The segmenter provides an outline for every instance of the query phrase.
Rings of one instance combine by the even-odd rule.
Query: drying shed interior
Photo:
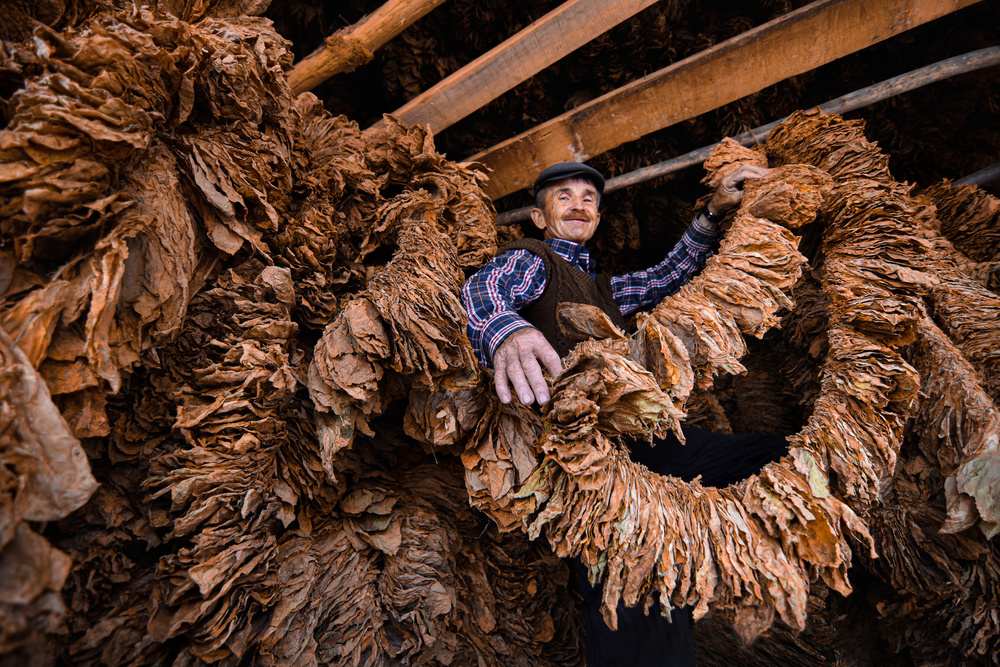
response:
[[[0,16],[0,665],[582,665],[584,641],[570,556],[578,557],[604,585],[609,623],[616,603],[693,607],[699,665],[1000,665],[1000,137],[1000,1],[661,2],[206,0],[7,0]],[[723,244],[697,279],[622,330],[586,308],[564,310],[565,325],[578,338],[546,408],[500,405],[466,338],[460,285],[508,239],[535,233],[508,213],[532,204],[523,174],[540,168],[504,155],[581,156],[611,179],[720,143],[693,164],[608,192],[591,252],[613,274],[652,265],[675,242],[721,176],[742,163],[771,167],[727,223]],[[652,474],[626,457],[624,440],[678,428],[681,423],[727,432],[774,432],[789,436],[789,456],[723,490]],[[425,92],[571,5],[584,8],[533,49],[551,54],[578,32],[595,34],[439,130],[401,122]],[[814,110],[831,99],[974,52],[987,64],[836,115]],[[424,8],[420,17],[367,52],[343,36],[393,5]],[[796,45],[820,64],[731,100],[725,95],[797,66],[752,50],[765,40]],[[342,72],[303,83],[303,68],[323,48],[349,56]],[[630,115],[669,118],[675,81],[708,107],[646,127]],[[620,102],[619,92],[672,66],[646,101]],[[594,110],[607,108],[636,131],[602,130]],[[698,65],[705,53],[734,54],[728,65]],[[609,5],[636,7],[601,29]],[[576,147],[544,143],[576,128]],[[804,38],[794,30],[812,20],[827,29]]]

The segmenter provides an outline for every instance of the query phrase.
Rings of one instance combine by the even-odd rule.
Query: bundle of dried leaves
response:
[[[33,44],[2,51],[25,79],[11,101],[15,113],[3,134],[4,295],[0,310],[6,348],[11,492],[2,506],[8,521],[0,559],[6,579],[19,587],[3,597],[6,653],[60,627],[62,586],[69,606],[64,635],[37,653],[79,664],[237,663],[251,658],[260,664],[578,664],[580,642],[565,564],[515,535],[501,540],[469,508],[452,458],[435,466],[405,435],[368,428],[360,452],[336,459],[324,413],[356,376],[320,373],[328,393],[309,392],[309,368],[352,342],[329,334],[362,309],[389,339],[378,370],[400,379],[397,395],[385,381],[379,391],[400,396],[474,367],[457,295],[466,268],[496,250],[492,206],[479,189],[478,175],[443,159],[424,130],[391,124],[376,134],[326,112],[312,95],[293,100],[284,79],[290,60],[283,40],[258,18],[218,19],[234,7],[215,7],[197,23],[130,6],[98,14],[83,26],[60,34],[39,27]],[[77,564],[32,532],[26,521],[56,521],[81,506],[95,490],[91,466],[103,486],[83,509],[47,533]],[[355,401],[372,418],[389,404]],[[197,20],[209,9],[207,4],[178,13]]]
[[[998,431],[995,397],[990,395],[997,336],[994,295],[963,272],[976,264],[963,257],[940,233],[982,223],[981,208],[953,203],[989,200],[977,191],[931,188],[935,201],[944,201],[947,220],[937,220],[933,208],[909,197],[906,189],[894,184],[858,125],[831,117],[803,115],[778,129],[768,142],[768,153],[784,161],[808,160],[829,168],[839,181],[819,220],[824,224],[823,244],[814,262],[828,298],[808,298],[818,314],[799,307],[788,321],[787,341],[813,358],[827,351],[822,389],[807,427],[792,441],[807,446],[836,473],[837,489],[865,519],[880,557],[865,564],[883,583],[868,586],[873,609],[854,603],[850,612],[829,601],[815,609],[816,618],[799,640],[774,633],[753,654],[756,660],[783,653],[811,663],[820,655],[813,647],[835,646],[828,633],[858,632],[854,618],[869,618],[891,650],[905,653],[918,664],[994,664],[998,620],[994,612],[997,575],[995,490],[1000,469],[996,455]],[[856,164],[870,165],[870,173],[856,173]],[[828,143],[810,142],[814,133]]]
[[[492,206],[479,189],[480,175],[443,159],[425,131],[389,121],[369,133],[287,88],[288,46],[257,13],[262,2],[46,5],[73,29],[35,28],[32,41],[0,44],[0,72],[13,93],[0,142],[0,351],[3,355],[6,493],[0,498],[1,652],[14,659],[84,663],[579,665],[581,641],[565,565],[554,556],[578,555],[604,587],[608,623],[618,601],[715,610],[746,642],[779,619],[796,630],[831,597],[824,585],[846,594],[854,544],[886,585],[877,608],[893,644],[927,661],[942,660],[944,641],[957,643],[968,660],[997,654],[996,567],[997,386],[996,297],[961,271],[997,261],[969,230],[989,229],[996,203],[969,190],[932,192],[941,223],[917,229],[922,210],[889,175],[886,159],[855,125],[827,115],[796,115],[757,151],[726,142],[709,163],[708,184],[746,162],[776,167],[748,191],[722,245],[701,276],[639,320],[629,336],[590,308],[564,307],[561,324],[581,342],[567,359],[545,410],[499,405],[472,356],[457,295],[464,275],[496,251]],[[747,369],[745,333],[760,337],[784,319],[795,364],[785,368],[812,414],[786,458],[738,485],[718,490],[655,475],[627,458],[627,441],[677,429],[694,404],[727,423],[713,378]],[[795,229],[822,227],[812,280],[804,278]],[[470,501],[501,528],[547,538],[552,550],[487,526]],[[736,395],[764,394],[777,380],[754,374]]]

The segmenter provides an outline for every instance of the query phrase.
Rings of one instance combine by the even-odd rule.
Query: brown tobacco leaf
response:
[[[23,352],[0,329],[0,355],[3,359],[3,381],[1,390],[3,398],[3,452],[5,474],[3,520],[0,526],[0,546],[12,538],[15,527],[20,520],[49,521],[60,519],[84,504],[97,488],[87,457],[78,441],[72,434],[52,401],[46,385],[32,367]]]
[[[260,19],[243,19],[234,23],[203,22],[196,31],[181,22],[142,10],[134,13],[108,13],[97,18],[88,28],[65,38],[41,26],[38,31],[39,56],[54,74],[31,81],[13,97],[16,112],[4,134],[0,179],[17,195],[0,198],[6,221],[0,232],[18,239],[17,259],[60,257],[73,249],[72,241],[85,238],[99,227],[99,210],[91,203],[105,198],[119,170],[151,144],[154,118],[162,118],[171,126],[189,119],[196,99],[207,102],[209,113],[222,120],[260,123],[267,116],[258,101],[265,96],[291,98],[279,65],[290,57],[273,31],[265,30],[271,44],[260,43],[260,54],[251,52],[239,39],[256,40],[264,28]],[[211,96],[236,92],[234,105],[217,106]],[[195,53],[204,63],[216,62],[217,68],[198,67],[184,59]],[[247,76],[250,63],[265,72]],[[270,58],[269,68],[259,65]],[[269,173],[261,182],[272,181]]]
[[[837,469],[837,491],[864,514],[880,558],[868,564],[887,584],[877,605],[883,630],[896,650],[908,649],[917,660],[953,662],[955,653],[941,654],[940,646],[959,647],[962,655],[976,660],[995,652],[997,619],[984,610],[995,603],[991,585],[980,583],[996,580],[995,549],[981,535],[965,529],[976,521],[977,497],[990,518],[980,524],[987,533],[995,532],[995,508],[982,489],[995,475],[995,407],[981,391],[977,376],[945,337],[923,318],[924,301],[955,304],[952,312],[989,310],[981,287],[958,274],[952,252],[935,235],[933,222],[922,229],[927,215],[908,196],[907,187],[893,184],[877,158],[870,155],[851,164],[842,161],[833,171],[839,182],[825,213],[823,282],[831,301],[830,347],[822,380],[823,388],[807,427],[792,441],[813,448],[810,461],[797,446],[791,451],[800,469]],[[867,142],[850,136],[848,123],[835,132],[836,118],[800,118],[800,127],[784,127],[774,153],[801,159],[800,131],[811,127],[834,139],[828,147],[808,149],[817,164],[833,164],[837,153],[862,152]],[[889,347],[914,340],[913,355],[924,372],[921,387],[927,398],[917,394],[918,375]],[[980,332],[982,342],[995,337],[994,318],[963,317],[969,330]],[[972,494],[961,494],[956,469],[967,461],[972,461],[964,480]],[[914,429],[905,431],[906,418],[920,400]]]
[[[384,363],[391,355],[390,340],[383,321],[377,310],[367,298],[359,298],[350,302],[324,332],[316,348],[309,370],[309,392],[320,413],[331,412],[337,417],[322,422],[321,438],[325,469],[333,476],[333,460],[339,450],[350,446],[357,432],[373,435],[366,418],[385,409],[386,387],[380,383],[385,374]]]
[[[923,660],[952,664],[987,664],[998,648],[1000,621],[992,611],[997,603],[996,587],[989,583],[1000,577],[995,539],[987,541],[978,529],[947,533],[940,530],[948,515],[947,489],[936,463],[937,455],[928,460],[921,452],[925,444],[935,447],[930,434],[916,433],[917,445],[903,451],[907,458],[898,468],[893,481],[892,504],[881,505],[867,517],[880,556],[866,565],[886,583],[877,592],[876,605],[881,631],[896,650],[905,650]]]
[[[483,177],[442,158],[426,130],[389,123],[386,132],[366,134],[303,100],[295,108],[283,76],[290,56],[268,23],[252,19],[184,21],[150,10],[99,13],[78,29],[59,36],[41,29],[36,43],[46,67],[60,75],[32,78],[22,105],[3,133],[13,152],[0,155],[5,187],[0,317],[24,348],[23,373],[49,381],[65,416],[91,442],[103,490],[80,514],[60,524],[61,543],[82,566],[66,591],[72,610],[66,639],[51,639],[51,648],[72,664],[240,663],[287,664],[448,661],[504,666],[579,663],[578,623],[571,612],[565,564],[522,541],[481,550],[482,520],[468,510],[458,471],[405,462],[376,480],[368,476],[392,447],[421,454],[415,442],[371,444],[336,458],[320,445],[312,402],[301,392],[311,351],[298,348],[302,326],[320,330],[340,312],[340,336],[325,368],[375,361],[371,381],[351,375],[344,398],[331,390],[315,396],[323,407],[364,405],[374,417],[394,398],[440,386],[468,389],[478,378],[457,296],[463,271],[496,252],[493,207],[479,188]],[[187,4],[187,19],[218,11],[223,5]],[[44,595],[52,621],[62,575]],[[11,424],[28,415],[47,411],[15,404]],[[506,567],[523,576],[494,587]],[[571,659],[543,659],[549,643]],[[26,621],[48,631],[40,613]],[[354,399],[377,395],[378,407]],[[464,412],[455,422],[474,429]]]
[[[438,392],[414,385],[410,392],[404,426],[407,435],[429,445],[432,451],[441,446],[454,445],[466,440],[479,423],[487,406],[487,397],[476,376],[470,377],[463,373],[440,380]]]
[[[696,427],[717,433],[733,433],[733,428],[721,402],[712,388],[706,388],[696,387],[688,398],[684,405],[685,412],[684,425],[688,427]]]
[[[765,145],[770,167],[788,164],[805,164],[815,166],[828,173],[838,181],[862,178],[888,183],[892,181],[888,168],[888,156],[881,152],[876,145],[865,138],[863,131],[863,120],[846,121],[836,114],[826,114],[816,110],[796,112],[772,131]]]
[[[716,369],[735,374],[744,370],[739,360],[747,351],[740,331],[759,336],[778,322],[777,311],[792,305],[785,293],[798,278],[805,260],[796,250],[794,236],[787,230],[771,222],[751,216],[741,208],[715,256],[710,258],[702,272],[676,294],[666,298],[652,312],[652,316],[685,344],[700,383],[710,383]]]
[[[977,262],[993,262],[1000,261],[1000,199],[975,186],[961,185],[953,185],[947,182],[928,187],[923,194],[930,198],[935,206],[940,233],[954,244],[955,248]]]
[[[859,330],[894,345],[913,341],[913,329],[920,313],[920,295],[940,280],[936,276],[923,272],[921,257],[929,245],[917,236],[913,220],[915,209],[902,186],[861,179],[843,182],[831,195],[829,206],[837,210],[824,232],[826,290],[830,296],[832,317],[843,320]]]
[[[832,567],[840,574],[826,574],[832,581],[842,581],[850,562],[850,550],[838,533],[842,521],[853,530],[864,530],[850,511],[832,499],[816,501],[807,511],[772,514],[782,501],[756,510],[757,516],[783,526],[772,535],[744,505],[738,491],[707,489],[654,474],[629,460],[617,447],[612,453],[608,480],[600,490],[576,489],[574,480],[553,485],[528,533],[537,534],[542,528],[559,555],[579,553],[594,579],[605,579],[604,618],[614,628],[614,611],[619,595],[627,604],[650,603],[654,592],[659,592],[663,606],[694,604],[696,617],[705,614],[710,603],[722,607],[736,606],[747,622],[763,610],[763,623],[744,625],[745,638],[751,638],[770,623],[770,609],[792,627],[802,627],[807,580],[802,573],[815,566],[819,572]],[[782,482],[768,477],[766,498],[798,497],[811,494],[803,479],[793,474]],[[778,536],[801,535],[794,548]],[[644,498],[642,506],[634,507],[631,498]],[[574,508],[572,513],[557,510],[561,507]]]
[[[78,82],[59,71],[41,81],[30,81],[12,97],[13,116],[2,132],[0,182],[5,186],[0,201],[4,221],[0,230],[5,237],[19,240],[13,249],[18,262],[25,263],[37,255],[46,258],[64,256],[75,241],[85,238],[99,228],[102,209],[115,198],[107,198],[117,163],[126,163],[135,152],[146,149],[150,143],[152,120],[146,111],[127,104],[103,88],[94,86],[95,77],[83,75]],[[41,29],[40,39],[59,39]],[[68,46],[55,44],[54,50],[68,50]]]
[[[537,415],[521,405],[503,406],[494,398],[490,396],[488,406],[461,456],[465,471],[465,484],[472,507],[490,507],[490,516],[503,531],[511,530],[538,506],[530,490],[529,479],[538,474],[539,467],[538,454],[535,448]]]
[[[60,592],[71,568],[71,559],[67,555],[52,547],[46,539],[31,530],[26,522],[19,522],[6,542],[0,554],[0,619],[3,629],[0,653],[6,654],[20,648],[29,649],[36,656],[40,654],[40,644],[44,634],[58,631],[64,610]]]
[[[920,336],[916,345],[916,366],[921,375],[921,391],[928,397],[921,402],[913,429],[920,435],[919,442],[925,456],[936,463],[945,479],[944,486],[948,515],[941,532],[955,533],[978,525],[988,539],[1000,532],[1000,500],[995,491],[1000,487],[1000,413],[995,404],[983,390],[975,369],[934,323],[926,318],[920,321]]]
[[[870,502],[879,497],[881,484],[886,482],[893,468],[901,439],[905,417],[918,389],[918,375],[897,353],[850,330],[833,326],[829,333],[830,348],[824,368],[821,392],[808,423],[798,434],[789,438],[797,467],[805,475],[824,479],[830,469],[837,472],[837,494]]]
[[[189,207],[187,185],[204,181],[203,173],[218,172],[224,150],[206,157],[218,135],[188,141],[169,134],[182,155],[191,144],[205,147],[184,173],[171,151],[153,136],[189,119],[195,99],[206,101],[208,115],[239,124],[251,151],[281,155],[278,144],[263,145],[258,125],[275,119],[257,100],[264,96],[291,98],[281,73],[284,42],[252,18],[229,24],[205,22],[197,30],[173,18],[137,11],[100,14],[84,29],[62,36],[40,27],[36,43],[41,60],[56,74],[30,80],[22,92],[25,108],[3,132],[7,152],[0,155],[13,195],[0,203],[10,214],[0,232],[9,238],[21,271],[48,273],[52,281],[3,304],[1,317],[58,394],[70,394],[63,403],[84,417],[70,419],[77,435],[104,435],[103,401],[94,391],[77,396],[77,390],[120,390],[122,369],[130,368],[150,346],[176,336],[183,322],[189,300],[213,268],[213,255],[205,250]],[[283,183],[281,160],[247,159],[244,172],[257,180],[242,179],[228,201],[243,205],[236,215],[254,222],[257,209],[265,210],[272,227],[276,216],[264,193],[274,194]],[[75,357],[41,365],[51,341],[61,336],[83,341]],[[213,94],[238,89],[244,95],[236,105],[217,105],[207,99]],[[239,136],[230,126],[225,139],[235,145]],[[146,151],[141,167],[131,168],[142,151]],[[94,414],[93,427],[84,423],[87,414]],[[262,71],[247,77],[248,66]],[[120,190],[108,194],[112,180]],[[229,173],[240,170],[230,160]]]
[[[393,370],[424,386],[431,386],[436,378],[460,369],[473,370],[477,365],[465,333],[466,321],[458,294],[465,279],[458,262],[455,244],[438,226],[438,220],[442,213],[420,193],[414,193],[409,199],[396,198],[378,213],[383,220],[399,217],[408,221],[400,230],[396,241],[400,250],[386,266],[372,275],[365,293],[379,311],[390,329],[394,346],[391,362]]]
[[[767,153],[788,161],[804,159],[829,170],[837,181],[820,214],[828,220],[823,235],[822,283],[830,299],[830,346],[824,366],[821,392],[807,426],[792,440],[797,467],[805,474],[817,467],[824,477],[828,467],[838,471],[838,492],[864,507],[879,497],[881,487],[888,483],[902,439],[902,427],[918,391],[917,375],[890,346],[913,341],[921,306],[920,296],[939,280],[924,272],[921,257],[929,244],[918,237],[913,218],[915,208],[907,197],[908,189],[891,181],[879,150],[864,138],[859,124],[840,121],[839,117],[796,113],[772,134]]]
[[[466,320],[458,296],[463,281],[451,240],[437,227],[438,210],[422,195],[394,199],[382,210],[382,217],[409,216],[407,225],[399,224],[398,252],[388,264],[372,273],[367,290],[356,300],[351,302],[330,326],[317,346],[309,372],[309,390],[321,411],[333,411],[338,418],[322,421],[320,430],[325,459],[350,446],[357,432],[372,435],[366,420],[383,413],[392,397],[380,382],[385,372],[394,372],[418,385],[433,387],[436,379],[462,369],[473,375],[476,363],[464,332]]]
[[[559,303],[557,307],[557,312],[556,316],[561,330],[570,340],[579,341],[595,338],[599,339],[610,338],[624,339],[625,335],[610,319],[607,314],[596,307],[585,304],[571,303]]]
[[[672,397],[675,409],[682,410],[694,386],[695,374],[688,351],[681,339],[664,327],[653,317],[645,313],[640,313],[637,318],[637,333],[630,338],[629,357],[652,374],[661,388]]]
[[[54,521],[66,516],[84,504],[97,488],[86,454],[53,403],[43,380],[34,370],[25,355],[0,328],[0,354],[3,369],[0,391],[3,408],[0,412],[0,458],[3,462],[2,492],[0,498],[0,612],[4,630],[0,644],[0,653],[7,653],[19,647],[39,641],[43,633],[57,631],[65,611],[59,593],[69,572],[71,559],[29,528],[27,521]]]
[[[221,18],[238,18],[246,16],[263,14],[270,4],[270,0],[202,0],[196,3],[192,3],[185,0],[155,0],[151,3],[158,11],[172,14],[188,22],[194,22],[206,17]]]
[[[970,497],[989,521],[990,445],[974,446],[966,460],[900,450],[906,416],[918,401],[916,375],[895,348],[910,340],[926,347],[919,321],[927,301],[974,365],[989,370],[989,319],[977,328],[962,308],[983,312],[986,301],[960,281],[945,293],[931,274],[947,275],[933,239],[914,233],[908,189],[891,182],[884,157],[850,122],[800,113],[762,150],[722,149],[709,162],[710,179],[769,154],[785,165],[747,188],[743,209],[696,291],[670,317],[640,316],[638,332],[625,337],[592,313],[572,314],[582,337],[545,410],[500,405],[471,355],[457,295],[464,273],[496,252],[493,208],[479,187],[484,176],[443,159],[426,130],[389,120],[372,132],[330,115],[313,95],[292,98],[284,76],[292,61],[288,46],[263,19],[218,17],[262,9],[255,1],[164,2],[95,14],[62,35],[40,27],[31,46],[0,44],[0,68],[14,93],[0,151],[0,323],[22,351],[7,342],[10,378],[43,378],[58,405],[10,402],[7,432],[38,414],[59,417],[60,435],[83,437],[102,486],[81,511],[46,530],[77,563],[65,588],[67,636],[49,638],[48,652],[67,664],[438,664],[504,666],[581,663],[580,640],[565,563],[519,534],[500,538],[467,503],[481,507],[501,529],[546,536],[560,554],[578,553],[605,590],[608,618],[619,601],[718,610],[747,641],[778,620],[801,629],[818,581],[846,593],[851,543],[870,546],[866,517],[882,557],[868,566],[903,593],[881,592],[880,609],[897,647],[940,636],[970,658],[996,654],[996,547],[972,530],[940,534],[950,499],[954,528],[968,524]],[[721,414],[710,380],[720,369],[740,371],[744,334],[763,335],[791,305],[792,290],[802,310],[788,321],[804,403],[816,410],[789,458],[726,490],[654,476],[625,457],[625,439],[670,429],[697,399]],[[2,610],[19,643],[56,625],[64,559],[33,532],[29,576],[9,576]],[[827,233],[815,261],[826,292],[795,282],[803,264],[792,233],[817,214]],[[11,476],[2,510],[9,557],[25,526],[19,504],[30,488]],[[407,398],[406,433],[391,427]],[[27,581],[34,601],[11,605]],[[930,619],[922,626],[896,621],[907,616]],[[13,456],[8,473],[32,463]],[[837,178],[829,197],[824,169]]]
[[[1000,296],[986,289],[976,282],[960,274],[946,257],[940,257],[936,264],[942,279],[940,283],[932,288],[929,300],[935,316],[942,328],[955,343],[966,359],[973,364],[982,380],[983,388],[995,403],[1000,401],[1000,330],[997,324],[1000,320]]]
[[[916,451],[897,472],[894,481],[894,506],[881,508],[868,518],[872,533],[879,545],[879,557],[868,566],[888,584],[879,589],[876,606],[882,633],[897,651],[905,650],[924,661],[945,664],[987,664],[1000,646],[1000,620],[994,612],[997,602],[996,587],[990,584],[1000,576],[995,539],[987,541],[979,531],[946,533],[939,530],[946,517],[946,491],[934,463]]]
[[[189,325],[175,347],[163,353],[161,368],[149,369],[164,398],[176,406],[176,417],[168,440],[149,457],[149,472],[144,482],[154,526],[166,545],[191,545],[166,552],[157,565],[148,633],[159,642],[183,636],[192,652],[204,660],[241,656],[250,644],[274,631],[269,625],[251,631],[252,621],[279,605],[294,604],[295,588],[282,591],[277,563],[289,534],[275,529],[295,522],[297,505],[306,492],[318,499],[334,495],[321,487],[305,490],[301,483],[309,467],[318,464],[307,443],[297,444],[301,434],[295,415],[300,408],[294,400],[301,371],[294,362],[297,325],[290,320],[289,279],[252,260],[223,274],[191,302]]]
[[[662,391],[655,377],[628,356],[631,349],[626,340],[612,341],[591,340],[577,344],[563,361],[563,372],[553,383],[553,401],[542,413],[553,417],[553,424],[572,431],[578,430],[577,426],[568,426],[567,418],[574,413],[578,415],[592,411],[597,419],[591,428],[598,427],[601,433],[611,436],[656,434],[663,437],[671,426],[675,426],[680,415],[667,394]],[[559,401],[567,401],[561,410]],[[557,434],[555,439],[563,439],[563,435]],[[582,408],[591,404],[593,408]]]
[[[742,207],[755,217],[770,220],[792,229],[797,228],[812,222],[832,187],[832,178],[824,171],[808,165],[777,166],[763,178],[750,180],[746,185]]]
[[[610,457],[614,447],[611,439],[624,435],[647,437],[652,433],[663,437],[671,427],[679,431],[679,419],[682,414],[652,375],[627,356],[629,349],[627,341],[620,340],[610,346],[606,342],[593,340],[579,343],[563,361],[564,372],[552,385],[552,399],[542,411],[549,428],[539,443],[546,456],[545,461],[554,461],[583,489],[599,489],[608,482]]]

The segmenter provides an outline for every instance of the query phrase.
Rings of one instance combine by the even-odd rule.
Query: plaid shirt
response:
[[[540,297],[546,286],[545,266],[541,258],[526,250],[516,249],[499,255],[468,279],[462,290],[462,302],[469,315],[468,335],[480,363],[489,368],[496,349],[506,338],[517,330],[532,326],[516,313]],[[652,268],[612,277],[611,282],[614,299],[625,316],[643,307],[657,303],[665,297],[675,293],[705,264],[719,235],[718,226],[696,217],[680,240],[661,262]],[[596,278],[594,262],[582,244],[560,239],[545,239],[545,243],[573,265]]]

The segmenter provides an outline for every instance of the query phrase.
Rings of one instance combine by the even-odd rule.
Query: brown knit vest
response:
[[[624,319],[614,299],[609,276],[600,273],[596,281],[588,274],[573,265],[540,240],[527,238],[513,241],[502,247],[501,252],[517,249],[524,249],[542,258],[546,273],[546,287],[538,299],[519,311],[522,317],[541,331],[561,357],[566,356],[575,342],[567,338],[560,329],[556,317],[556,306],[560,303],[580,303],[596,306],[605,312],[617,326],[624,330],[626,326]]]

